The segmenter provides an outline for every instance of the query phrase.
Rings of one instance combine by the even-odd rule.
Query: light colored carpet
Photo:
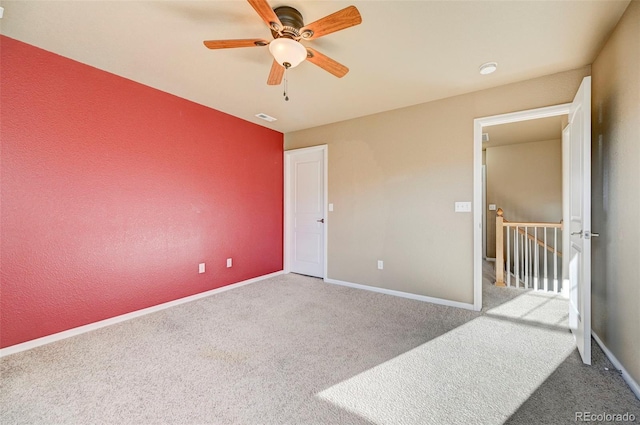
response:
[[[559,423],[573,423],[574,411],[602,408],[601,389],[606,387],[615,403],[603,406],[614,413],[624,408],[640,417],[640,404],[617,374],[588,374],[578,361],[563,319],[564,300],[521,290],[507,304],[479,313],[326,284],[317,279],[294,275],[284,275],[1,359],[0,424],[330,424],[527,423],[543,414]],[[558,398],[552,379],[564,390]],[[607,360],[596,354],[593,358],[607,365]],[[545,402],[549,391],[557,397]],[[577,388],[580,397],[568,397]]]
[[[486,311],[504,303],[531,290],[528,289],[511,287],[496,287],[494,284],[496,279],[495,274],[495,262],[483,261],[482,266],[483,294],[483,311]]]
[[[504,305],[491,310],[484,316],[473,320],[435,339],[320,393],[320,397],[379,424],[395,424],[400,418],[402,423],[415,424],[503,424],[574,349],[573,337],[567,332],[564,313],[567,309],[566,300],[557,297],[529,292]],[[524,326],[521,322],[507,319],[515,312],[519,320],[546,323],[549,327]]]

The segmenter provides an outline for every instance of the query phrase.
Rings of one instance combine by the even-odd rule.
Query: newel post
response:
[[[503,215],[503,211],[500,207],[496,212],[496,247],[495,245],[496,253],[496,258],[495,269],[496,281],[495,286],[506,286],[504,282],[504,261],[503,238],[504,233],[503,228],[503,224],[504,220]]]

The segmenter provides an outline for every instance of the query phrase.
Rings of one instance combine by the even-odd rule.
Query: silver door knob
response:
[[[585,238],[587,238],[587,239],[591,237],[599,237],[599,233],[594,233],[587,231],[585,233]]]
[[[324,218],[320,219],[318,219],[317,222],[322,223],[324,223]]]
[[[571,235],[582,235],[583,231],[583,230],[578,231],[580,232],[571,232]]]

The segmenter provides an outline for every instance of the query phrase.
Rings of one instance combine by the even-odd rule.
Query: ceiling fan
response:
[[[345,66],[317,51],[300,43],[301,40],[313,40],[337,31],[342,30],[360,24],[362,20],[358,9],[354,6],[350,6],[309,24],[305,25],[301,13],[293,7],[283,6],[272,9],[267,0],[247,0],[269,27],[274,40],[254,39],[212,40],[204,41],[204,45],[210,49],[219,49],[245,47],[263,47],[268,45],[274,60],[266,83],[270,85],[277,85],[281,84],[285,70],[297,66],[305,59],[341,79],[350,70]]]

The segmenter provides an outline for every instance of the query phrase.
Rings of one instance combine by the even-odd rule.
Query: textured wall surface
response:
[[[1,43],[1,264],[1,347],[11,345],[272,272],[282,270],[283,140],[282,134],[2,36]],[[206,274],[197,274],[199,262],[206,262]],[[233,268],[226,268],[227,257],[233,257]]]
[[[589,66],[579,69],[356,119],[285,134],[285,150],[323,144],[329,144],[329,200],[335,207],[328,220],[328,278],[467,303],[473,303],[473,213],[454,213],[454,202],[473,200],[473,122],[475,118],[571,102],[583,77],[590,74]],[[384,270],[377,270],[377,260],[384,260]]]
[[[592,230],[600,233],[600,237],[592,239],[592,328],[599,337],[633,377],[636,382],[640,382],[640,217],[640,1],[636,0],[631,2],[616,29],[593,64],[592,90]]]

